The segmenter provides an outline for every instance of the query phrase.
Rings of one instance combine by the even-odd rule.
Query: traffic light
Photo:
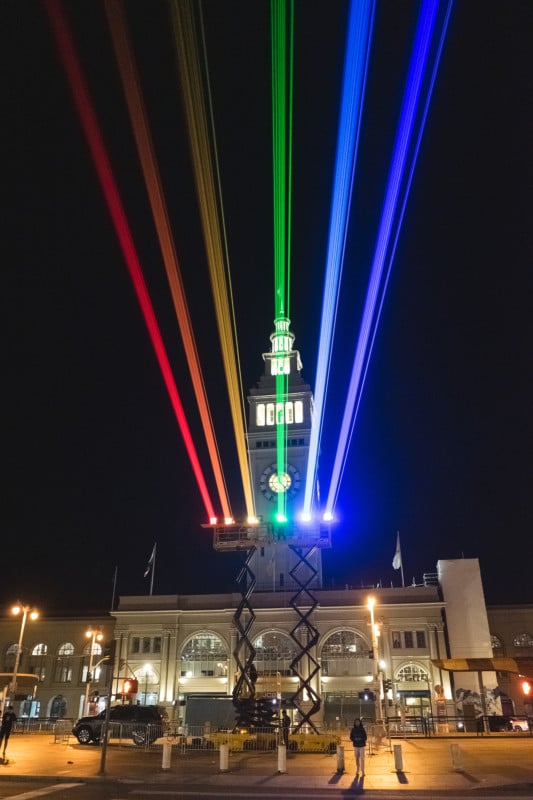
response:
[[[383,682],[383,687],[384,691],[387,691],[392,690],[392,680],[390,679],[385,679]]]
[[[371,702],[375,700],[375,693],[369,690],[366,690],[358,692],[358,696],[360,700],[362,700],[366,702]]]
[[[126,678],[123,683],[123,694],[129,695],[130,694],[138,694],[138,680],[133,678]]]

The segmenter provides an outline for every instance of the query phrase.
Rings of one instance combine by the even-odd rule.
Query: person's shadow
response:
[[[342,791],[340,796],[347,797],[363,793],[364,789],[364,775],[356,775],[353,780],[351,785],[347,789]]]

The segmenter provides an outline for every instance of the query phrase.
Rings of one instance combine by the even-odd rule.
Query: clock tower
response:
[[[285,508],[289,531],[293,528],[303,507],[304,493],[312,419],[313,401],[311,389],[301,376],[302,365],[299,352],[293,349],[294,335],[289,329],[290,320],[283,318],[276,320],[276,330],[270,337],[272,344],[271,351],[263,354],[265,369],[256,387],[250,390],[247,443],[256,514],[261,523],[268,526],[275,518],[279,493],[285,493]],[[279,591],[297,589],[298,584],[289,573],[298,564],[298,556],[289,548],[290,537],[285,541],[282,535],[259,544],[250,564],[256,578],[256,589],[263,591]],[[319,589],[322,583],[321,550],[317,549],[308,559],[317,573],[309,585]],[[284,426],[286,464],[282,471],[278,470],[277,445],[280,424]],[[285,379],[285,390],[281,398],[277,389],[277,382],[281,374]]]

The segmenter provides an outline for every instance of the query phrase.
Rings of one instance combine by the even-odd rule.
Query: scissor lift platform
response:
[[[202,525],[213,529],[213,546],[216,551],[234,551],[250,549],[258,546],[282,543],[295,547],[312,547],[327,548],[331,547],[331,525],[324,523],[287,523],[283,524],[265,523],[249,525],[235,524],[224,524]]]

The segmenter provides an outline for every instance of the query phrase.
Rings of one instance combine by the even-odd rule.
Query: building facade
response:
[[[372,720],[378,714],[393,719],[416,717],[453,718],[466,713],[464,695],[474,704],[483,690],[487,713],[532,714],[530,699],[522,691],[523,678],[514,673],[485,671],[480,686],[478,672],[447,672],[434,663],[445,658],[496,656],[533,658],[533,605],[487,607],[478,605],[482,589],[477,559],[438,562],[436,585],[371,590],[316,590],[318,605],[314,612],[319,637],[313,653],[320,667],[315,688],[321,699],[318,727],[346,726],[356,714]],[[27,626],[21,647],[18,674],[35,678],[18,684],[14,704],[19,717],[76,718],[83,713],[88,698],[91,713],[103,708],[107,701],[165,704],[172,720],[186,722],[197,697],[211,700],[231,697],[237,676],[234,652],[237,642],[234,616],[239,594],[120,597],[118,610],[100,618],[41,618]],[[297,650],[291,636],[295,614],[286,593],[257,592],[253,599],[256,618],[251,636],[256,651],[257,693],[290,705],[296,682],[290,666]],[[0,649],[4,689],[12,680],[20,630],[16,620],[6,616],[0,620]],[[375,597],[373,612],[377,633],[377,661],[374,656],[368,597]],[[134,697],[123,697],[124,680],[135,677],[139,689]],[[455,580],[464,585],[467,574],[476,591],[473,597],[458,593]],[[114,641],[117,650],[112,675],[106,657]],[[102,631],[103,640],[93,642],[88,632]],[[377,688],[378,707],[367,693]],[[227,717],[230,703],[221,704]],[[232,720],[208,720],[221,725]],[[90,672],[91,645],[95,648]]]

